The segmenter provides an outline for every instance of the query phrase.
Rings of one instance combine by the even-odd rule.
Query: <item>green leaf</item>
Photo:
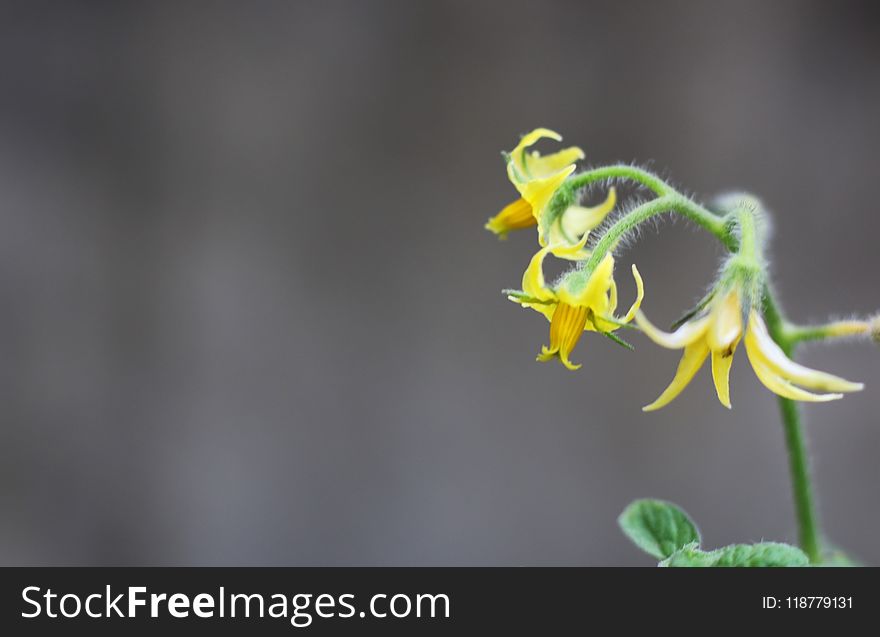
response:
[[[696,543],[687,545],[676,551],[666,559],[662,560],[658,565],[662,567],[708,567],[715,566],[716,558],[714,552],[710,552],[702,551]]]
[[[689,546],[699,546],[700,538],[698,530],[686,513],[671,503],[658,500],[643,499],[634,501],[624,511],[617,520],[622,530],[641,550],[661,560],[670,557],[677,551]]]
[[[661,566],[676,567],[792,567],[807,566],[809,561],[806,555],[799,549],[793,546],[781,543],[765,542],[748,545],[741,544],[728,546],[709,552],[702,551],[694,545],[681,548],[661,563]]]

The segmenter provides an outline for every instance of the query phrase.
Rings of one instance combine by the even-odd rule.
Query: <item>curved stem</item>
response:
[[[624,164],[605,166],[585,171],[574,176],[566,183],[574,190],[578,190],[598,181],[609,179],[627,179],[638,183],[652,191],[659,196],[661,196],[675,192],[673,188],[653,173],[637,167]]]
[[[621,217],[609,228],[605,231],[602,237],[593,249],[590,258],[584,263],[583,272],[592,272],[605,256],[617,243],[625,235],[652,217],[667,212],[675,212],[689,219],[713,234],[726,246],[736,245],[736,239],[731,234],[729,226],[725,220],[680,194],[670,189],[669,193],[640,205]]]
[[[822,558],[821,538],[811,482],[808,455],[798,405],[790,399],[779,397],[779,402],[788,456],[794,503],[799,535],[799,544],[814,565],[820,563]],[[764,300],[764,317],[770,335],[789,358],[793,356],[796,344],[786,333],[785,322],[770,289],[766,288]]]

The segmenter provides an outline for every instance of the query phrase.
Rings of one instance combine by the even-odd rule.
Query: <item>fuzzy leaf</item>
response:
[[[688,546],[681,549],[662,562],[660,566],[679,567],[792,567],[807,566],[809,561],[806,555],[799,549],[793,546],[781,543],[765,542],[748,545],[732,545],[709,552],[702,551],[694,546]]]
[[[692,543],[683,547],[659,563],[660,567],[708,567],[715,566],[716,558],[713,552],[702,551],[696,543]]]
[[[618,523],[625,534],[642,550],[660,560],[668,558],[681,549],[689,546],[698,548],[700,540],[699,531],[686,513],[671,503],[657,500],[644,499],[635,501],[628,506],[618,519]]]

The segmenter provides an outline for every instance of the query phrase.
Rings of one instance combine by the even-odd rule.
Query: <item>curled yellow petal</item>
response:
[[[540,155],[536,150],[531,153],[526,153],[522,155],[525,164],[524,168],[527,176],[534,179],[540,179],[556,173],[580,160],[584,158],[584,152],[578,147],[570,147],[545,156]]]
[[[635,264],[631,266],[633,276],[637,287],[637,294],[636,299],[623,319],[624,324],[631,322],[636,315],[644,298],[644,285],[643,280]]]
[[[515,155],[522,152],[525,149],[533,145],[542,138],[549,138],[558,141],[562,141],[562,136],[558,133],[547,128],[539,127],[522,136],[519,143],[513,151],[511,151],[511,155]]]
[[[561,170],[571,164],[584,157],[583,151],[576,147],[567,148],[547,156],[543,157],[537,152],[528,153],[527,149],[543,138],[549,138],[560,142],[563,137],[554,131],[544,128],[538,128],[523,136],[518,144],[510,153],[510,161],[508,165],[509,176],[514,184],[545,178]]]
[[[597,227],[614,208],[616,204],[616,189],[611,187],[604,202],[595,207],[571,206],[563,213],[559,222],[562,235],[570,242],[575,242],[584,233]]]
[[[584,255],[589,256],[589,252],[584,248],[589,238],[589,234],[585,234],[577,243],[573,244],[563,243],[558,243],[549,245],[545,248],[557,258],[576,260],[582,259]]]
[[[608,306],[607,311],[609,315],[613,315],[616,310],[618,302],[618,290],[616,282],[612,278],[610,289],[609,288]]]
[[[549,300],[552,296],[552,292],[546,287],[543,271],[543,260],[552,248],[546,247],[540,249],[532,258],[522,278],[522,290],[529,296],[542,300]]]
[[[656,400],[642,409],[647,412],[657,410],[665,406],[675,399],[689,383],[707,358],[709,351],[704,339],[700,339],[695,342],[686,346],[682,357],[680,361],[674,378],[670,384]]]
[[[529,303],[515,297],[509,297],[511,301],[519,303],[524,307],[533,309],[544,315],[549,321],[552,317],[555,305],[552,301],[556,300],[554,293],[546,286],[543,271],[543,260],[552,248],[546,247],[539,250],[532,258],[522,278],[522,290],[528,296],[547,303]]]
[[[546,234],[539,229],[539,244],[543,246],[557,246],[553,252],[555,257],[575,261],[579,261],[587,259],[591,255],[591,251],[585,247],[590,237],[590,231],[585,232],[579,239],[573,243],[565,236],[561,232],[558,222],[554,222],[550,227]],[[560,251],[558,247],[572,245],[579,245],[580,249],[573,251]]]
[[[672,333],[664,332],[651,323],[640,309],[636,309],[635,318],[638,325],[641,329],[652,341],[661,346],[671,349],[680,349],[692,344],[703,338],[710,322],[709,315],[693,321],[688,321]]]
[[[612,278],[608,305],[605,315],[598,315],[594,317],[593,321],[597,330],[605,332],[611,332],[619,329],[622,324],[630,323],[636,314],[644,298],[644,286],[642,278],[635,264],[631,266],[637,289],[637,293],[636,298],[626,315],[619,319],[615,318],[613,314],[616,309],[617,303],[617,288],[616,283]]]
[[[749,356],[758,358],[761,365],[780,377],[789,381],[810,389],[832,392],[851,392],[863,390],[864,385],[846,380],[842,378],[801,365],[789,359],[778,345],[770,336],[763,321],[757,311],[751,310],[749,318],[749,324],[746,336],[746,345],[751,347]]]
[[[729,375],[733,360],[733,356],[738,343],[738,339],[727,350],[711,350],[711,364],[713,380],[718,398],[722,405],[731,409],[729,382]]]
[[[817,394],[809,392],[794,385],[787,380],[781,377],[765,364],[763,357],[757,352],[755,342],[749,338],[747,333],[745,342],[747,354],[751,365],[760,382],[772,392],[782,397],[794,400],[809,402],[826,402],[842,398],[843,394],[837,393]]]

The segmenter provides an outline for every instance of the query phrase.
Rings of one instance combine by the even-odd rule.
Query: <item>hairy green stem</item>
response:
[[[788,455],[794,503],[799,535],[799,544],[814,565],[822,561],[821,537],[814,499],[805,439],[802,427],[799,406],[788,398],[778,397]],[[765,292],[764,303],[764,317],[770,335],[789,358],[793,356],[796,344],[786,332],[786,323],[769,287]]]
[[[592,250],[591,257],[584,263],[583,272],[591,273],[608,252],[613,249],[621,238],[654,216],[668,212],[673,212],[689,219],[715,236],[728,248],[736,243],[730,232],[727,222],[722,218],[671,189],[669,193],[640,205],[622,216],[604,232],[602,237]]]
[[[577,174],[567,181],[565,185],[574,190],[578,190],[599,181],[610,179],[626,179],[638,183],[654,192],[658,197],[674,192],[673,188],[656,175],[638,167],[622,164],[617,164],[593,169]]]
[[[759,247],[757,223],[754,215],[749,209],[741,208],[736,211],[737,222],[740,232],[740,238],[738,251],[738,255],[742,258],[754,262],[758,261],[758,251]]]

